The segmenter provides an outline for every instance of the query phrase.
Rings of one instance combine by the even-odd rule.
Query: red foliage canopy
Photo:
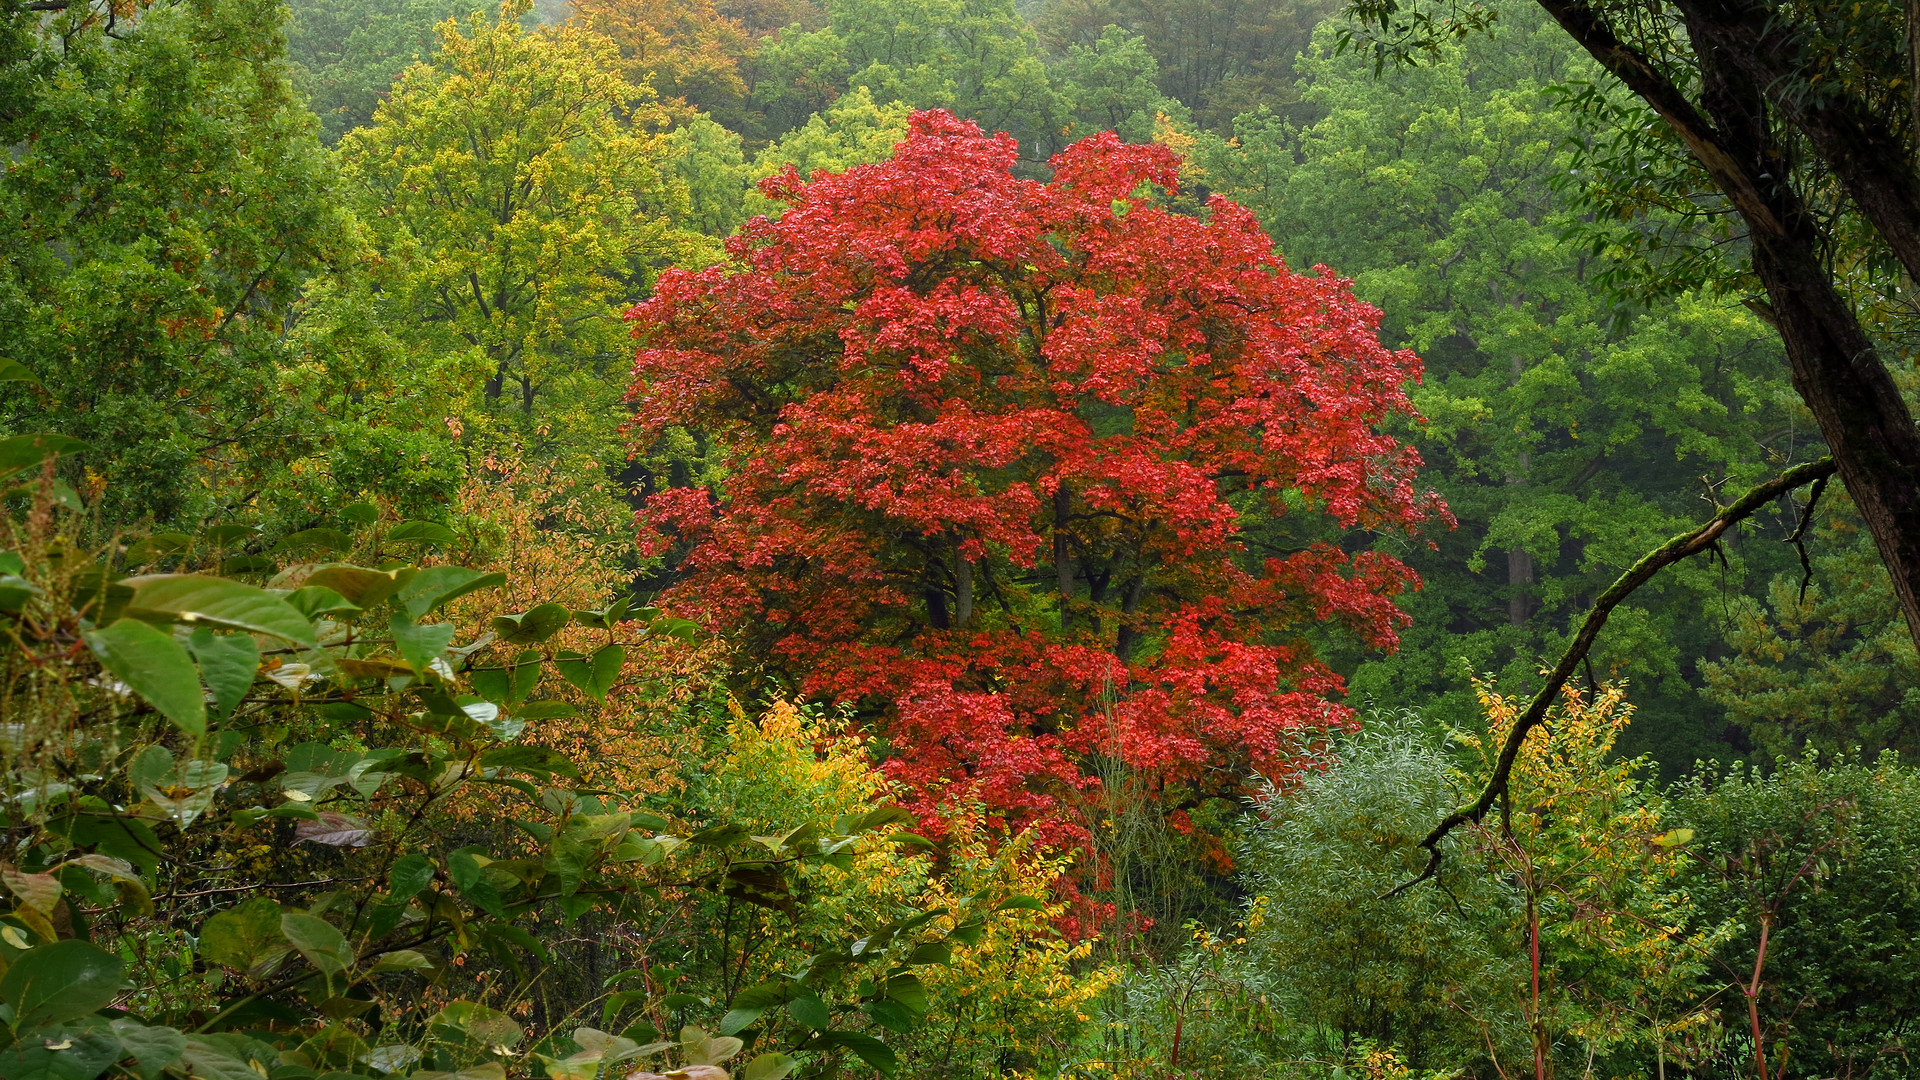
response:
[[[804,181],[791,170],[763,186],[789,207],[778,220],[756,219],[730,244],[731,262],[697,273],[670,271],[629,315],[643,344],[635,364],[633,436],[644,445],[674,426],[707,430],[730,452],[724,481],[653,494],[640,518],[650,551],[684,551],[668,602],[732,632],[759,657],[792,673],[807,694],[861,702],[872,714],[888,771],[929,809],[952,797],[978,799],[998,816],[1077,833],[1063,797],[1092,785],[1090,762],[1115,761],[1188,789],[1203,776],[1285,772],[1302,747],[1352,715],[1331,699],[1343,686],[1308,641],[1308,628],[1334,622],[1373,647],[1391,648],[1405,619],[1392,597],[1418,579],[1393,557],[1328,542],[1366,529],[1407,531],[1447,510],[1414,486],[1417,454],[1380,429],[1392,414],[1413,413],[1401,386],[1419,375],[1418,358],[1377,341],[1378,314],[1337,277],[1293,274],[1247,211],[1217,196],[1199,217],[1166,209],[1180,162],[1170,150],[1094,136],[1055,157],[1051,183],[1015,178],[1016,144],[938,111],[918,114],[892,160]]]

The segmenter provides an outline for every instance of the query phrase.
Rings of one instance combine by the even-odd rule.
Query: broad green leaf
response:
[[[1046,906],[1043,902],[1033,896],[1017,895],[1003,901],[995,907],[995,911],[1018,910],[1025,910],[1044,911]]]
[[[184,574],[180,575],[152,575],[127,579],[121,583],[136,590],[125,612],[132,617],[150,619],[163,618],[194,624],[260,633],[309,646],[316,644],[313,628],[309,620],[279,598],[262,589],[227,579]]]
[[[401,523],[393,528],[387,535],[386,539],[391,542],[414,542],[438,546],[442,546],[452,543],[456,537],[454,532],[446,526],[431,522],[414,520]]]
[[[23,365],[12,359],[0,357],[0,382],[11,382],[38,383],[38,378],[28,369]]]
[[[577,609],[573,612],[575,621],[580,625],[596,629],[611,629],[625,618],[632,602],[631,598],[625,598],[604,609]]]
[[[171,1027],[146,1025],[130,1020],[121,1019],[112,1021],[111,1030],[127,1053],[135,1059],[135,1071],[146,1080],[152,1080],[166,1067],[181,1057],[186,1047],[186,1038],[181,1032]]]
[[[223,559],[219,567],[222,573],[230,575],[253,573],[268,573],[276,567],[274,561],[270,558],[258,555],[240,554]]]
[[[193,538],[184,533],[164,531],[150,534],[129,546],[126,552],[126,561],[129,566],[139,566],[168,554],[180,551],[191,545]]]
[[[930,1007],[930,1000],[925,986],[917,976],[910,973],[903,973],[890,978],[882,985],[885,995],[919,1015],[924,1015]]]
[[[254,681],[261,660],[258,644],[250,634],[240,633],[216,634],[211,627],[202,626],[195,629],[187,644],[200,668],[202,678],[213,695],[220,713],[229,714],[243,700]]]
[[[0,998],[13,1008],[15,1030],[23,1032],[72,1020],[104,1008],[120,991],[122,984],[122,960],[90,943],[76,938],[40,945],[15,958],[0,981]]]
[[[193,1080],[260,1080],[277,1057],[261,1050],[251,1052],[253,1040],[231,1035],[189,1035],[182,1055],[190,1067]]]
[[[26,469],[40,466],[48,457],[61,456],[89,449],[88,444],[65,436],[49,433],[35,433],[0,439],[0,477],[8,476]]]
[[[740,1080],[782,1080],[797,1068],[799,1060],[789,1055],[776,1052],[769,1052],[758,1055],[749,1062],[740,1073]]]
[[[895,805],[881,807],[867,813],[856,827],[846,831],[852,833],[869,831],[889,825],[913,823],[915,819],[912,813],[903,807]]]
[[[121,1044],[103,1020],[90,1025],[66,1025],[42,1029],[26,1036],[0,1051],[0,1076],[10,1080],[94,1080],[123,1055]]]
[[[397,593],[417,571],[410,567],[402,567],[391,570],[376,570],[344,564],[321,566],[305,579],[304,585],[329,588],[363,609],[370,609]]]
[[[355,502],[342,507],[339,513],[342,519],[360,525],[369,524],[379,519],[379,510],[374,504],[363,502]]]
[[[571,705],[558,701],[540,701],[527,703],[517,707],[513,711],[516,716],[526,720],[559,719],[570,718],[578,715],[578,711]]]
[[[889,1030],[902,1033],[910,1032],[915,1026],[917,1021],[917,1014],[899,1003],[889,999],[884,998],[866,1002],[861,1009],[879,1025]]]
[[[328,614],[344,612],[351,613],[364,610],[333,589],[319,585],[306,585],[290,593],[285,599],[288,604],[307,618],[312,619]]]
[[[908,956],[906,962],[911,965],[950,964],[952,951],[950,946],[944,942],[935,941],[918,944]]]
[[[579,780],[581,775],[577,768],[568,758],[556,751],[546,748],[527,746],[494,747],[480,756],[480,764],[489,767],[517,769],[543,776],[560,775]]]
[[[213,526],[205,530],[203,534],[210,542],[220,546],[230,546],[236,542],[256,537],[259,531],[257,526],[234,523],[228,523]]]
[[[397,594],[402,608],[410,619],[415,620],[453,600],[478,590],[503,586],[506,582],[505,574],[479,572],[464,567],[444,565],[426,568],[418,572]]]
[[[389,872],[388,897],[396,900],[409,899],[417,895],[432,882],[433,867],[425,855],[418,853],[405,855],[395,862]]]
[[[269,970],[293,948],[281,929],[282,909],[278,903],[267,897],[255,897],[208,919],[202,926],[199,947],[201,957],[208,962],[258,977]]]
[[[609,644],[600,648],[590,658],[574,652],[563,652],[556,659],[555,666],[562,676],[571,684],[597,701],[603,701],[618,678],[626,657],[625,649],[617,644]]]
[[[788,1012],[795,1021],[809,1028],[820,1030],[828,1029],[831,1025],[831,1015],[823,1000],[815,994],[809,992],[792,1000],[788,1005]]]
[[[835,1031],[822,1033],[821,1038],[830,1044],[851,1050],[870,1066],[889,1076],[896,1071],[898,1064],[897,1057],[893,1051],[878,1039],[860,1033]]]
[[[636,1040],[587,1027],[575,1028],[572,1034],[573,1041],[586,1052],[599,1055],[605,1064],[614,1064],[640,1056],[644,1048]]]
[[[603,700],[617,681],[626,659],[626,651],[620,644],[607,644],[593,653],[591,664],[591,681],[586,690],[598,700]]]
[[[186,650],[172,636],[136,618],[122,618],[103,629],[86,633],[87,643],[105,668],[113,675],[183,731],[195,736],[206,733],[205,703],[195,667]]]
[[[493,629],[505,643],[527,645],[545,641],[567,625],[573,616],[570,610],[558,604],[549,603],[540,605],[520,615],[495,617],[492,621]]]
[[[379,971],[432,970],[434,966],[431,960],[423,954],[413,949],[402,949],[380,955],[373,969]]]
[[[304,530],[290,534],[272,546],[275,552],[325,551],[343,553],[352,547],[352,538],[340,530],[322,527]]]
[[[172,774],[176,763],[175,755],[165,746],[156,744],[145,747],[134,759],[129,770],[129,778],[138,786],[156,785]]]
[[[10,574],[0,574],[0,611],[15,612],[22,611],[31,599],[42,594],[42,590],[24,578]]]
[[[646,635],[655,637],[664,636],[689,641],[699,638],[700,629],[698,624],[689,620],[669,617],[655,619],[647,625]]]
[[[502,903],[497,891],[485,878],[480,861],[472,852],[456,851],[448,857],[449,876],[462,895],[477,908],[499,918],[504,916]]]
[[[319,917],[300,912],[287,912],[281,916],[280,928],[283,934],[303,956],[317,968],[328,974],[336,974],[352,966],[356,956],[340,930]]]
[[[389,622],[396,650],[418,674],[424,675],[436,659],[442,658],[456,631],[455,625],[448,623],[415,625],[400,613],[395,613]]]
[[[688,838],[688,842],[694,845],[716,847],[731,847],[748,838],[750,834],[749,826],[737,823],[721,823],[697,831]]]
[[[505,1013],[471,1001],[459,1000],[450,1003],[428,1021],[429,1025],[449,1028],[463,1034],[477,1043],[488,1046],[499,1045],[511,1048],[524,1036],[524,1029]]]
[[[728,1036],[709,1036],[700,1028],[690,1026],[682,1029],[680,1034],[681,1050],[688,1065],[719,1065],[740,1052],[744,1047],[743,1040]]]

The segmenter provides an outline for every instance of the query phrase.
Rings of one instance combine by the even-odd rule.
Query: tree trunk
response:
[[[959,537],[955,536],[952,540],[955,568],[955,624],[960,627],[966,627],[970,623],[973,607],[973,566],[961,549]]]
[[[1115,655],[1122,664],[1129,663],[1139,635],[1133,624],[1133,617],[1137,611],[1144,590],[1145,574],[1134,577],[1128,584],[1122,602],[1122,615],[1115,645]]]
[[[1908,0],[1906,11],[1908,58],[1909,107],[1913,132],[1920,133],[1920,0]]]
[[[1509,587],[1508,618],[1511,626],[1519,627],[1525,624],[1530,613],[1530,587],[1534,579],[1534,565],[1532,557],[1524,548],[1515,547],[1508,551],[1508,583]]]
[[[1065,528],[1070,513],[1071,495],[1070,489],[1062,482],[1054,494],[1054,509],[1053,548],[1057,587],[1059,598],[1060,626],[1063,633],[1070,628],[1071,613],[1069,605],[1073,594],[1073,572],[1069,547],[1069,538]]]
[[[1743,217],[1753,245],[1753,263],[1768,295],[1768,316],[1783,337],[1795,388],[1808,405],[1889,572],[1911,635],[1920,644],[1920,435],[1894,383],[1853,312],[1820,259],[1822,228],[1790,181],[1791,166],[1772,138],[1765,95],[1710,36],[1693,41],[1703,81],[1700,108],[1645,56],[1621,40],[1586,0],[1537,0],[1576,41],[1672,125],[1695,158]],[[1702,25],[1697,17],[1689,19],[1689,32]]]

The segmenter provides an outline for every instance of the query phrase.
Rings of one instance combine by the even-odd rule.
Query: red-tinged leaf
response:
[[[295,829],[296,840],[336,847],[365,847],[370,841],[371,831],[367,825],[350,816],[333,812],[320,812],[317,820],[304,820],[297,823]]]

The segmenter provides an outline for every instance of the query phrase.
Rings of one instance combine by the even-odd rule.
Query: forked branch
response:
[[[1490,779],[1475,801],[1451,812],[1419,844],[1430,853],[1422,873],[1385,894],[1391,897],[1437,875],[1442,860],[1441,843],[1458,826],[1480,823],[1495,804],[1507,798],[1511,773],[1519,751],[1529,732],[1542,722],[1561,689],[1583,661],[1614,608],[1665,567],[1712,548],[1725,531],[1785,493],[1814,482],[1823,482],[1837,470],[1832,457],[1796,467],[1754,488],[1698,528],[1676,536],[1635,563],[1598,598],[1548,678],[1509,732]]]

